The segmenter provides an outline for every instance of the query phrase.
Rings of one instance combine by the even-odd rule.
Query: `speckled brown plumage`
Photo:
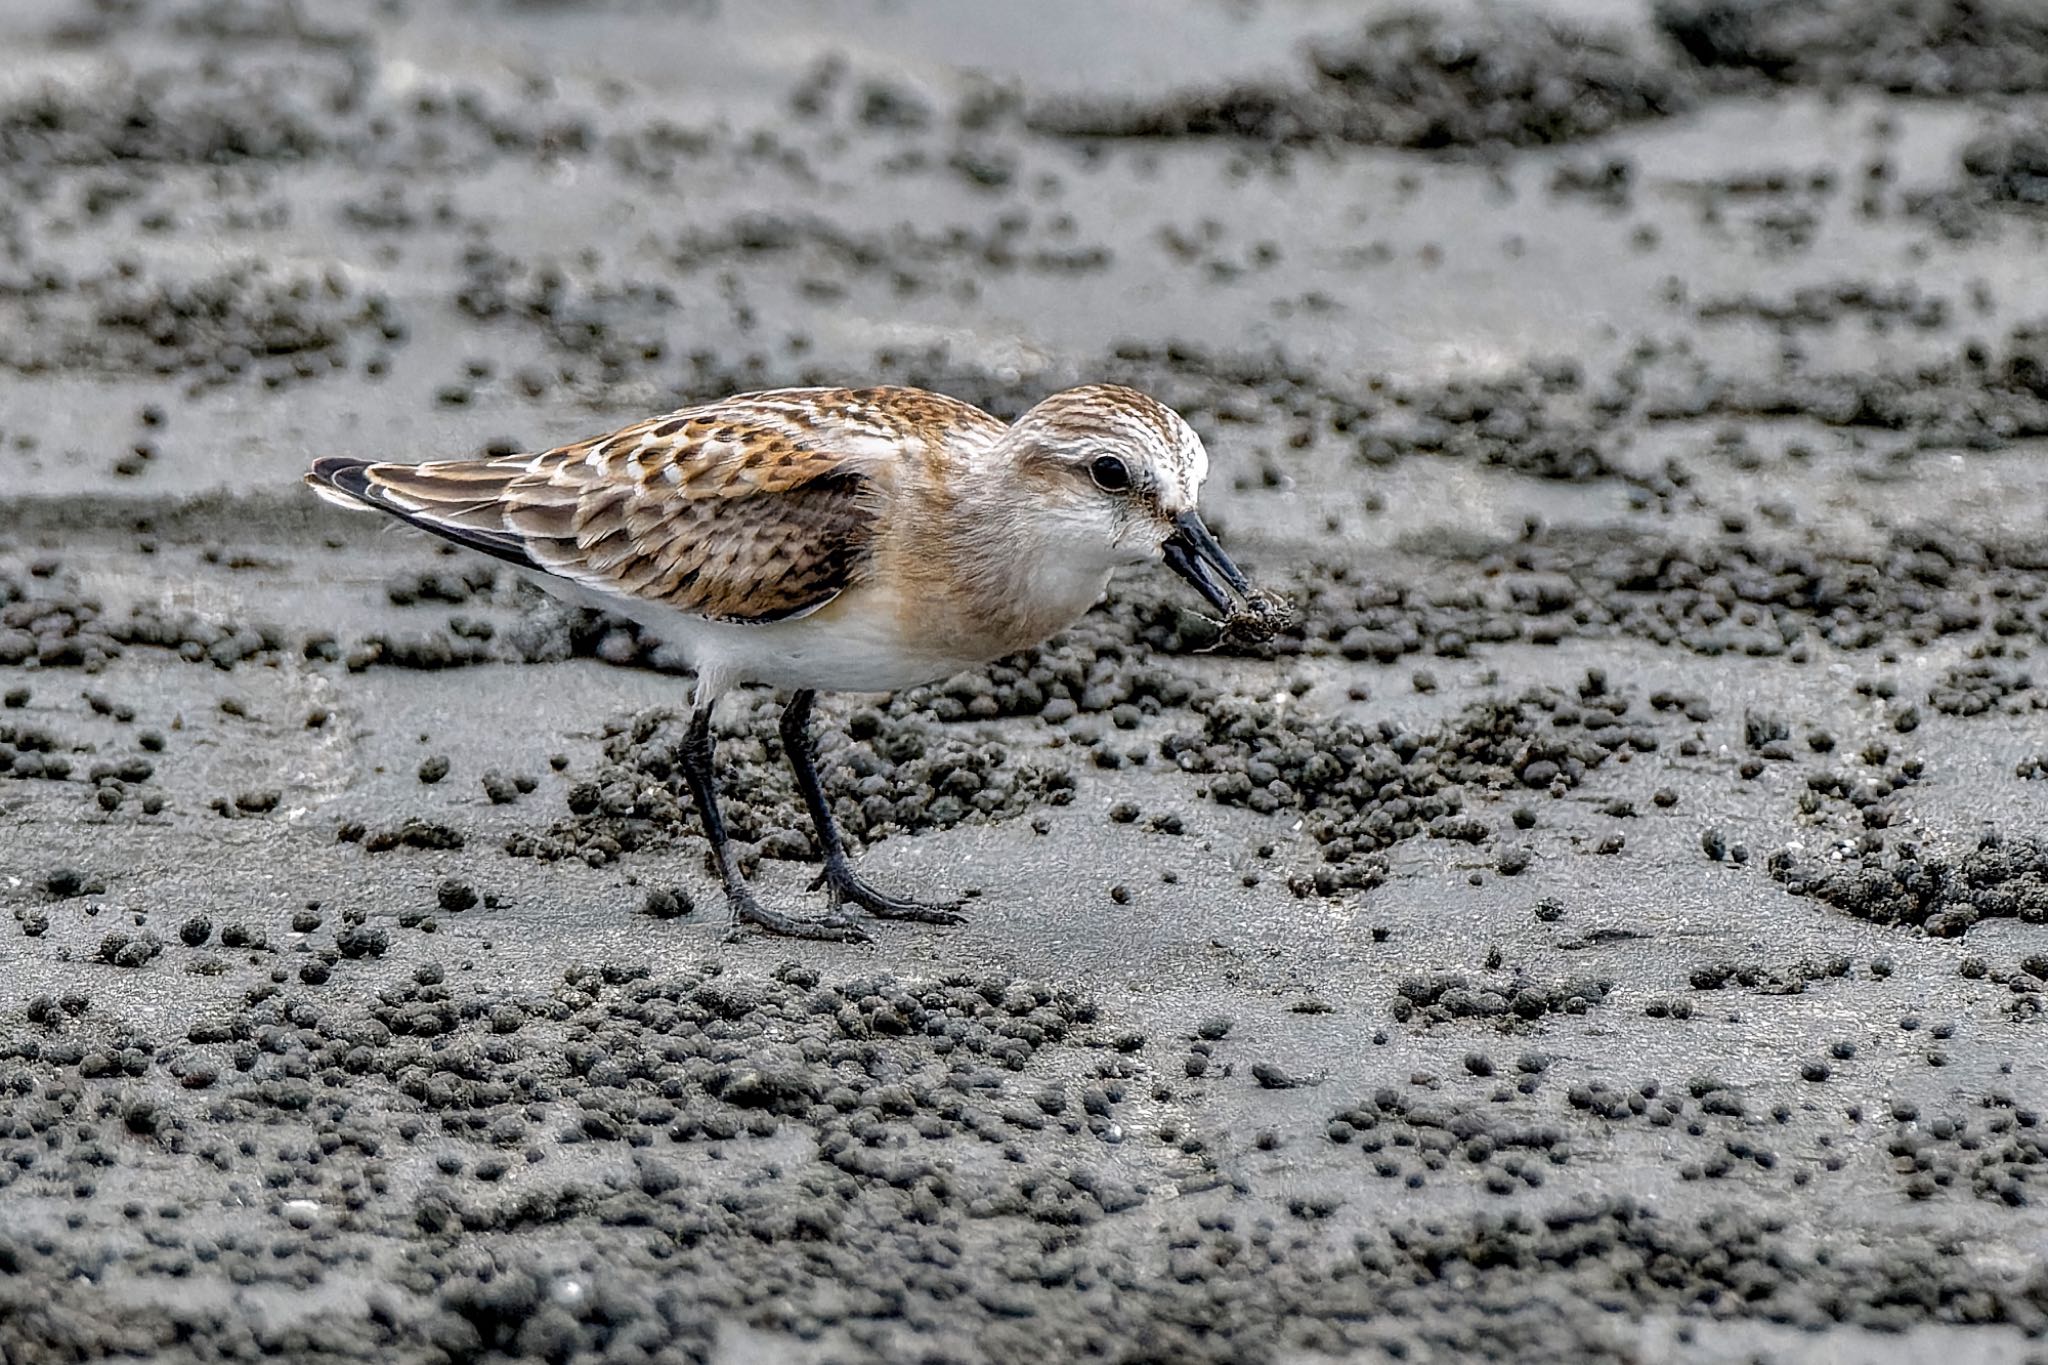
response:
[[[878,504],[898,480],[901,460],[931,460],[964,436],[999,437],[1003,425],[970,405],[914,389],[874,388],[861,390],[781,390],[745,395],[644,420],[610,434],[535,454],[413,465],[323,461],[309,478],[464,544],[583,585],[714,620],[767,623],[815,610],[859,582],[873,560]]]

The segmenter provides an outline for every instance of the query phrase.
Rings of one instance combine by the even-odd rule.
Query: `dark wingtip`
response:
[[[359,500],[368,501],[369,479],[365,471],[372,462],[352,457],[322,457],[313,462],[306,476],[306,481],[314,486],[329,488]]]
[[[311,464],[302,479],[324,501],[352,510],[368,508],[391,514],[411,526],[524,568],[542,570],[519,536],[451,524],[394,500],[388,487],[375,481],[368,471],[379,463],[350,457],[320,457]]]

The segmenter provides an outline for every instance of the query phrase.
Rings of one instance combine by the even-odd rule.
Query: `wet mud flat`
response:
[[[2048,625],[2048,291],[2039,274],[2048,29],[2022,4],[1709,2],[1500,11],[1279,3],[1125,7],[877,6],[833,33],[799,5],[480,4],[314,7],[190,0],[94,8],[29,0],[0,20],[0,631],[0,1359],[663,1360],[2037,1360],[2046,1353],[2048,742],[2039,651]],[[490,566],[313,505],[295,479],[314,454],[424,456],[570,440],[682,402],[759,384],[888,380],[937,386],[1006,414],[1081,378],[1136,382],[1186,411],[1211,445],[1211,524],[1301,620],[1265,643],[1222,640],[1167,575],[1138,575],[1043,650],[911,695],[826,701],[825,765],[841,823],[886,886],[972,895],[962,927],[880,925],[872,947],[731,941],[674,760],[688,676],[628,626],[560,610]],[[722,718],[730,816],[765,897],[811,907],[808,839],[765,695]]]

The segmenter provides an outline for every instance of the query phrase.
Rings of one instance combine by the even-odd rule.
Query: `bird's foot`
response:
[[[955,924],[964,922],[961,901],[924,902],[892,895],[869,885],[858,876],[849,860],[842,856],[828,859],[814,886],[821,884],[827,887],[835,909],[844,901],[859,906],[879,918],[938,924]]]
[[[727,938],[731,941],[744,936],[743,925],[752,925],[773,934],[795,938],[860,943],[871,942],[868,933],[857,924],[835,913],[816,919],[795,916],[763,907],[745,888],[728,888],[728,898],[732,909],[733,923]]]

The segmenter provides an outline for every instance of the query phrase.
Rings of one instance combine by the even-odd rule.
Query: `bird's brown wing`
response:
[[[992,439],[1001,424],[972,407],[909,389],[872,390],[786,390],[746,395],[644,421],[599,438],[530,455],[406,465],[333,459],[316,462],[307,480],[325,495],[368,504],[463,545],[609,593],[663,604],[682,612],[734,622],[771,622],[814,611],[860,580],[870,561],[880,498],[907,457],[920,457],[962,425],[973,439]]]

